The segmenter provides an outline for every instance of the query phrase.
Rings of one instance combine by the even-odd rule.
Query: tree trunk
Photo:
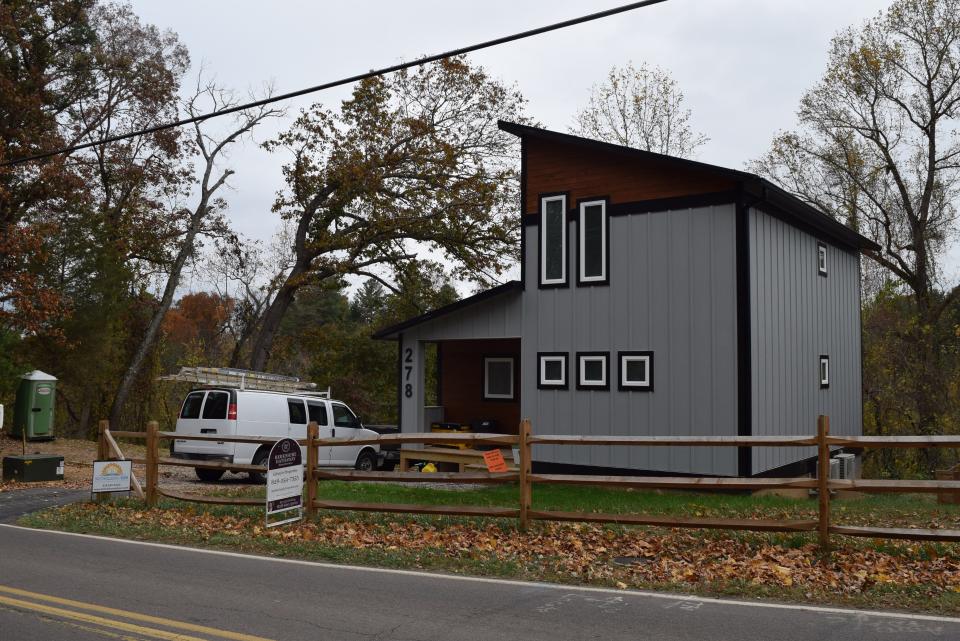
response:
[[[251,350],[250,359],[250,368],[259,371],[265,370],[269,362],[270,355],[277,332],[288,309],[294,301],[296,293],[300,286],[301,277],[308,271],[308,267],[298,262],[291,271],[274,299],[267,308],[262,319]]]

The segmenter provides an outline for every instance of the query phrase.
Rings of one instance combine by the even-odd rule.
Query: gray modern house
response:
[[[871,241],[763,179],[748,173],[501,121],[500,128],[521,138],[521,278],[378,332],[376,338],[398,341],[400,422],[402,432],[428,431],[432,420],[473,423],[487,419],[498,432],[516,433],[521,417],[531,419],[534,433],[612,435],[809,435],[815,433],[817,415],[829,414],[834,435],[861,434],[860,251],[878,248]],[[536,466],[751,476],[798,467],[815,454],[813,448],[658,448],[587,446],[536,446],[533,453]],[[425,345],[438,345],[438,407],[425,407]]]

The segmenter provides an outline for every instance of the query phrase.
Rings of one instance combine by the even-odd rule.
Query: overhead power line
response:
[[[11,166],[140,136],[199,122],[328,89],[393,72],[484,49],[604,18],[618,14],[661,3],[668,0],[644,0],[533,29],[437,54],[359,74],[338,80],[267,98],[218,110],[192,117],[171,122],[160,124],[147,128],[20,158],[4,162],[0,166]]]

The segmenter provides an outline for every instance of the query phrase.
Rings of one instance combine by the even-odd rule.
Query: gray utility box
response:
[[[59,455],[53,455],[33,454],[35,455],[11,456],[4,457],[2,461],[3,469],[3,480],[8,481],[29,482],[63,480],[64,476],[64,457]]]

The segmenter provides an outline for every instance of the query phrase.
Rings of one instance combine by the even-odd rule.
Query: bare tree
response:
[[[684,96],[669,72],[658,67],[648,67],[645,62],[637,70],[630,62],[624,66],[611,68],[605,81],[592,87],[587,106],[577,114],[571,132],[577,135],[672,156],[691,157],[709,139],[690,126],[690,110],[684,108]]]
[[[917,321],[903,337],[913,368],[916,429],[926,433],[935,429],[945,390],[937,380],[939,350],[932,331],[960,290],[947,290],[937,268],[954,229],[960,170],[960,141],[957,137],[957,119],[960,102],[960,2],[956,0],[896,0],[887,11],[857,28],[849,28],[837,34],[830,46],[828,67],[821,81],[803,96],[798,114],[799,131],[777,134],[770,151],[752,164],[751,170],[769,177],[808,202],[875,240],[883,249],[867,254],[887,272],[887,279],[906,288],[912,297]]]
[[[218,163],[229,147],[252,131],[255,127],[266,119],[280,115],[283,111],[264,106],[241,113],[235,126],[222,138],[216,139],[204,131],[200,121],[194,124],[192,145],[201,162],[202,169],[197,187],[197,201],[192,210],[180,213],[185,219],[177,249],[168,266],[166,281],[160,300],[152,315],[149,325],[133,354],[119,385],[112,405],[110,419],[112,424],[118,424],[124,404],[146,358],[155,343],[164,319],[172,304],[185,264],[195,255],[198,235],[206,233],[224,234],[225,227],[218,214],[225,208],[225,202],[215,196],[235,171],[219,168]],[[229,107],[237,103],[228,93],[209,84],[205,86],[198,84],[196,93],[185,102],[184,109],[189,117]]]

